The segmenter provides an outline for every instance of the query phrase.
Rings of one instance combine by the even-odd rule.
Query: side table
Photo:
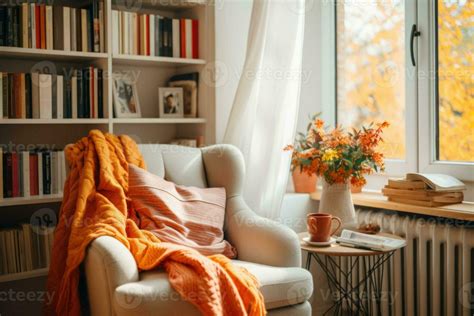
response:
[[[309,271],[313,257],[320,266],[327,277],[329,289],[335,298],[333,305],[327,309],[324,315],[382,315],[381,311],[382,285],[384,273],[384,265],[398,249],[387,251],[378,251],[342,246],[336,243],[326,247],[318,247],[312,246],[304,242],[303,238],[308,236],[307,232],[299,234],[301,249],[308,253],[305,268]],[[399,236],[381,233],[379,235],[387,237],[401,239]],[[340,264],[342,260],[346,260],[344,265]],[[361,266],[364,273],[359,274]]]

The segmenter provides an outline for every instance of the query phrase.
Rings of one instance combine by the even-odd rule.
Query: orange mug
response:
[[[307,226],[311,242],[325,242],[329,241],[331,235],[332,235],[341,227],[342,223],[340,218],[330,215],[332,214],[320,213],[311,213],[307,215]],[[331,231],[332,223],[333,219],[338,223],[336,228]]]

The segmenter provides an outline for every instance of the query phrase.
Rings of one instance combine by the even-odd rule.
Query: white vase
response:
[[[340,218],[342,223],[341,228],[352,229],[356,229],[356,219],[354,206],[351,194],[351,186],[349,183],[339,184],[329,184],[323,180],[323,187],[319,205],[319,213],[327,213]],[[340,231],[335,233],[340,234]]]

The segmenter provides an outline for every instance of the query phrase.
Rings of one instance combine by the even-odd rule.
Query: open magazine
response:
[[[405,240],[396,239],[382,236],[377,236],[365,234],[348,230],[343,230],[340,237],[336,238],[337,242],[342,245],[347,246],[359,248],[364,248],[379,251],[385,251],[394,250],[405,246],[406,244]]]

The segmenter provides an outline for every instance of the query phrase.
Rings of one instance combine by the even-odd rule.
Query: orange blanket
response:
[[[139,229],[127,202],[128,178],[128,163],[144,168],[145,164],[134,141],[125,135],[119,137],[94,130],[88,136],[65,150],[71,170],[64,189],[64,197],[60,212],[60,217],[55,233],[50,270],[47,287],[54,298],[50,306],[45,306],[46,313],[52,315],[79,315],[81,310],[78,290],[79,280],[79,266],[84,258],[87,245],[97,237],[106,235],[114,237],[125,245],[132,253],[140,270],[148,270],[162,267],[167,271],[172,286],[183,297],[198,307],[204,315],[265,315],[265,310],[262,296],[258,289],[258,282],[250,273],[243,269],[233,266],[228,258],[221,255],[206,257],[194,250],[181,246],[163,243],[150,232]],[[191,291],[197,291],[205,295],[192,295]]]

